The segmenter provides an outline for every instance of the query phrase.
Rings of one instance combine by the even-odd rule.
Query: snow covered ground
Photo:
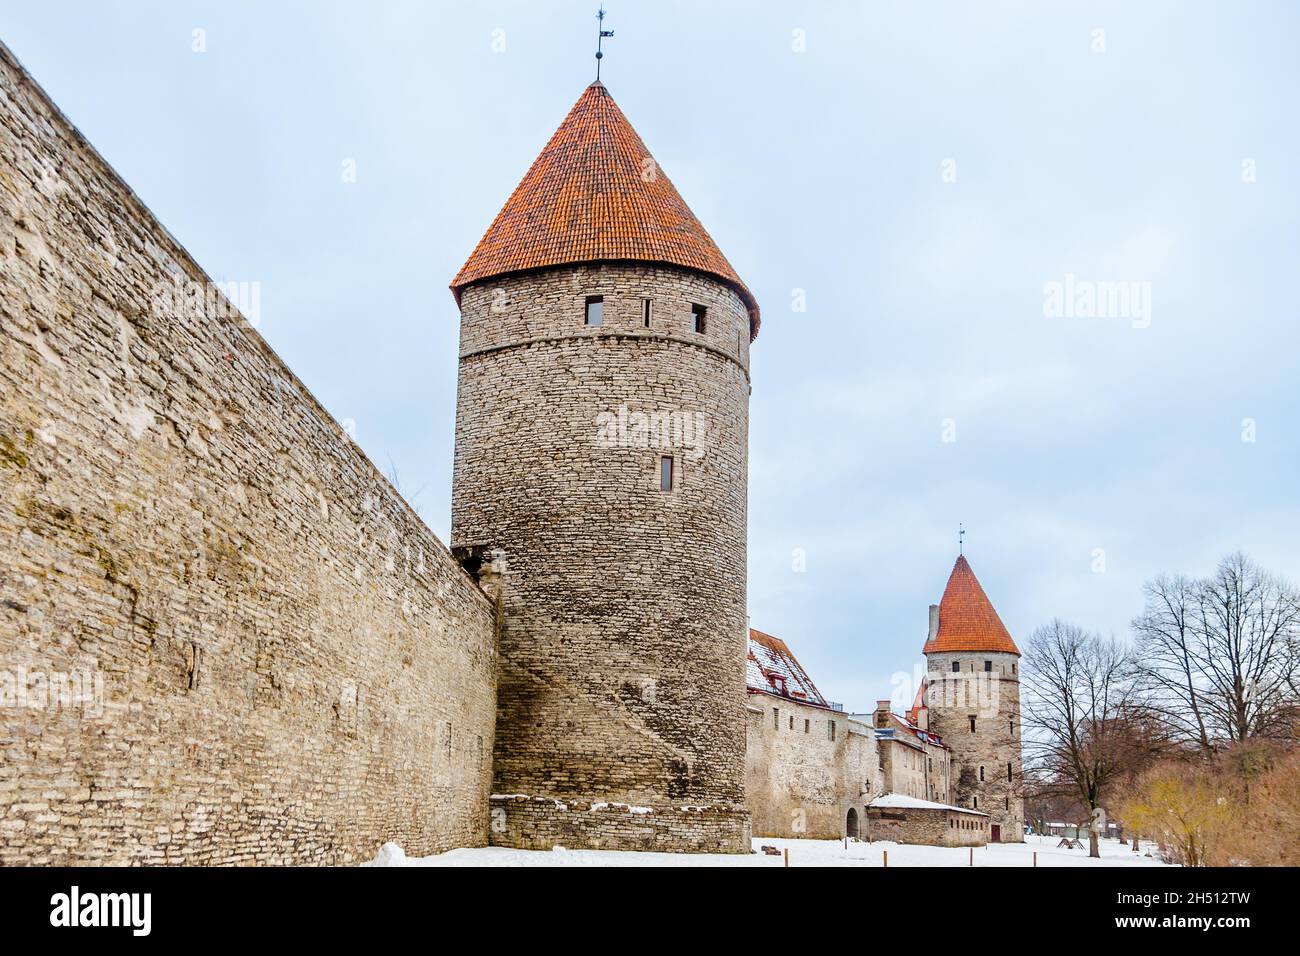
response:
[[[721,855],[555,849],[551,851],[516,850],[496,847],[458,849],[425,858],[409,858],[394,844],[385,844],[371,866],[784,866],[783,857],[757,853],[749,855]],[[882,866],[887,851],[889,866],[970,866],[970,849],[850,841],[846,850],[842,841],[794,840],[762,838],[753,840],[755,850],[764,845],[790,851],[790,866]],[[1086,848],[1071,850],[1057,847],[1061,838],[1030,836],[1025,844],[993,844],[973,850],[975,867],[1030,867],[1037,851],[1037,866],[1165,866],[1147,852],[1154,852],[1151,844],[1143,844],[1137,853],[1113,839],[1101,841],[1101,860],[1089,859]]]

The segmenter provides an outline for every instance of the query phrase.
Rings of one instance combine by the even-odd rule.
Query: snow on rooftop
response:
[[[899,808],[945,810],[988,817],[988,814],[967,808],[952,806],[895,793],[891,793],[877,798],[870,803],[869,807],[886,808]]]
[[[831,706],[822,695],[783,640],[750,628],[746,666],[746,681],[749,689],[766,693],[772,693],[798,701],[822,707]]]

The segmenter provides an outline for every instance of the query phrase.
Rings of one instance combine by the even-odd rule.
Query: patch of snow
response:
[[[746,854],[688,854],[642,851],[576,850],[558,846],[547,852],[494,847],[463,848],[428,857],[410,859],[395,844],[386,844],[372,865],[435,867],[528,866],[649,866],[732,867],[785,866],[783,855],[770,856],[757,852]],[[969,847],[943,847],[899,844],[891,842],[830,841],[757,838],[753,842],[754,851],[765,844],[789,851],[789,866],[846,867],[882,867],[886,851],[889,867],[920,866],[969,867],[972,855]],[[992,844],[974,848],[974,867],[1033,867],[1047,867],[1144,867],[1169,865],[1149,855],[1155,844],[1144,843],[1136,854],[1128,844],[1109,839],[1100,841],[1100,859],[1089,858],[1086,851],[1058,848],[1059,838],[1030,836],[1021,844]],[[390,846],[397,852],[388,854],[389,862],[378,862]]]
[[[534,796],[520,793],[518,794],[491,794],[488,800],[500,802],[518,800],[525,800],[546,803],[551,803],[556,809],[563,810],[568,810],[569,808],[567,804],[553,798]]]
[[[619,803],[596,802],[590,805],[589,812],[592,812],[609,808],[621,809],[633,814],[649,814],[654,812],[653,808],[647,807],[635,806]]]
[[[936,809],[960,812],[973,815],[988,816],[988,814],[967,808],[952,806],[894,793],[890,793],[877,798],[870,803],[870,807],[889,808]]]
[[[380,867],[396,867],[412,865],[406,856],[402,847],[394,842],[385,842],[373,860],[362,864],[363,866]]]

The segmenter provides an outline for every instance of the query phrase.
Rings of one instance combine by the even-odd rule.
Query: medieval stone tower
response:
[[[1019,651],[963,555],[958,557],[939,605],[931,606],[928,638],[923,650],[927,660],[926,700],[930,730],[941,735],[951,751],[951,787],[954,804],[989,813],[993,841],[1022,842],[1024,813],[1020,734]]]
[[[525,847],[572,846],[748,852],[750,826],[744,798],[745,720],[747,424],[750,344],[760,325],[754,298],[657,164],[600,81],[587,88],[508,200],[452,284],[461,318],[451,540],[453,551],[500,596],[501,626],[490,839],[494,844]]]

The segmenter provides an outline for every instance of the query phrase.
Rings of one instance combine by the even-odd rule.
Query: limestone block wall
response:
[[[1012,654],[984,652],[928,654],[927,701],[931,730],[939,734],[950,749],[952,803],[990,814],[990,825],[997,825],[1000,842],[1023,842],[1024,807],[1018,657]],[[990,662],[991,670],[985,670],[985,661]]]
[[[929,778],[926,765],[927,754],[919,744],[914,745],[900,734],[896,739],[877,740],[886,783],[885,791],[925,799],[936,799],[929,791]]]
[[[851,807],[860,832],[848,834],[857,837],[864,826],[867,804],[881,792],[882,783],[873,728],[844,714],[766,694],[750,694],[747,715],[747,799],[755,837],[838,839],[845,836]],[[829,728],[835,723],[834,739]]]
[[[872,808],[868,811],[867,834],[872,841],[890,841],[899,843],[944,846],[982,846],[989,842],[989,823],[987,817],[971,813],[961,813],[940,809],[910,808]]]
[[[345,863],[369,857],[387,839],[415,854],[486,842],[496,667],[494,606],[303,386],[224,300],[177,301],[169,289],[208,288],[208,278],[24,73],[8,50],[0,46],[0,863]]]
[[[941,803],[950,803],[949,774],[949,753],[945,747],[924,741],[906,727],[896,717],[877,711],[874,715],[874,726],[892,731],[888,736],[878,737],[876,743],[880,756],[884,792],[901,794]]]
[[[640,815],[642,826],[659,826],[662,849],[746,851],[744,681],[749,314],[734,291],[709,277],[678,268],[614,263],[552,269],[478,283],[463,290],[452,519],[452,547],[500,548],[506,558],[493,793],[539,799],[543,802],[501,801],[492,841],[519,846],[542,808],[559,817],[548,828],[567,835],[569,846],[640,846],[579,805],[620,804],[654,810]],[[680,841],[674,823],[685,806],[698,830],[690,840]],[[603,296],[603,324],[585,324],[586,300]],[[672,457],[673,490],[661,491],[661,460]],[[690,328],[691,305],[707,308],[704,331]],[[529,806],[527,827],[513,818]]]

